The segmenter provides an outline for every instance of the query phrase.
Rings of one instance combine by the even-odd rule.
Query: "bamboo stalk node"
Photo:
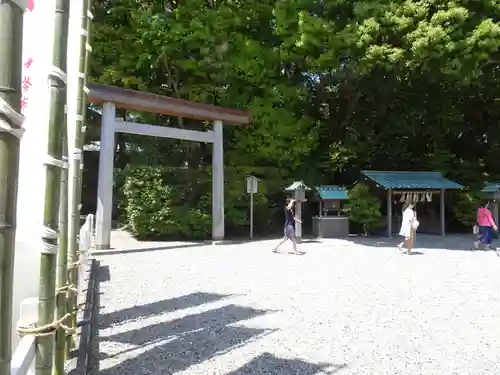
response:
[[[23,137],[25,130],[24,128],[17,128],[13,127],[3,119],[0,119],[0,132],[6,132],[19,139]]]
[[[52,228],[47,226],[43,226],[43,230],[42,235],[43,238],[53,240],[58,239],[59,235],[59,232],[56,230]]]
[[[73,152],[73,160],[78,161],[80,161],[82,157],[82,150],[78,148],[75,148]]]
[[[62,160],[57,159],[50,155],[46,155],[46,159],[44,163],[45,166],[49,165],[63,169],[69,169],[69,163],[65,162]]]
[[[69,159],[68,156],[63,156],[62,159],[62,165],[63,163],[62,168],[65,169],[69,169],[70,167]]]
[[[43,245],[42,252],[45,254],[51,254],[56,255],[58,250],[58,245],[56,242],[55,244],[50,242],[51,241],[57,240],[57,239],[59,235],[58,231],[46,226],[43,227],[42,240]]]
[[[19,128],[21,128],[24,122],[25,118],[22,114],[18,113],[8,102],[1,98],[0,99],[0,113],[6,116],[10,121],[12,123],[18,127]]]
[[[19,139],[21,139],[24,134],[25,130],[22,126],[24,122],[24,116],[18,112],[7,103],[4,99],[0,98],[0,115],[4,115],[0,117],[0,132],[6,132],[10,134]],[[6,117],[8,121],[3,118],[1,117]],[[13,127],[10,123],[14,124]]]
[[[12,0],[11,2],[17,6],[22,10],[23,10],[24,12],[28,5],[26,0]],[[0,5],[2,2],[6,2],[4,0],[0,0]]]
[[[49,75],[50,78],[54,78],[60,81],[66,85],[67,83],[67,74],[57,66],[52,66]]]

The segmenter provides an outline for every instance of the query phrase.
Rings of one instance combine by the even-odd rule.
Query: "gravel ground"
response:
[[[361,240],[357,241],[327,240],[302,244],[305,255],[279,254],[270,251],[275,241],[227,245],[204,245],[165,243],[133,243],[116,233],[114,243],[128,251],[98,256],[103,274],[99,333],[100,373],[107,375],[140,375],[173,374],[194,375],[295,374],[299,375],[344,374],[394,375],[399,374],[488,375],[500,373],[500,259],[492,252],[459,250],[469,245],[467,236],[446,238],[418,236],[417,242],[419,254],[412,256],[402,255],[393,247],[394,241]]]

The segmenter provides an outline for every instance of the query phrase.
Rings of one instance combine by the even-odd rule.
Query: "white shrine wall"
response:
[[[50,99],[48,85],[48,76],[51,70],[53,45],[54,13],[55,0],[35,0],[33,11],[26,11],[24,19],[23,52],[23,107],[22,112],[25,116],[24,126],[26,130],[21,142],[20,163],[17,218],[18,218],[17,237],[26,240],[39,241],[42,224],[45,187],[45,168],[43,164],[46,158]],[[79,57],[82,0],[71,0],[68,52],[68,115],[69,145],[73,146],[75,120],[77,80]]]
[[[24,299],[38,296],[38,282],[45,186],[45,168],[43,164],[46,158],[49,114],[49,93],[48,78],[51,68],[53,41],[55,0],[30,0],[33,6],[32,11],[27,10],[24,17],[23,38],[23,89],[22,112],[25,117],[24,126],[26,130],[21,141],[19,180],[17,207],[16,253],[15,255],[13,323],[15,328],[19,313],[19,304]],[[70,131],[70,145],[74,145],[71,139],[75,123],[77,76],[80,40],[82,0],[71,0],[68,52],[68,127]],[[16,345],[16,337],[14,333],[12,345]]]

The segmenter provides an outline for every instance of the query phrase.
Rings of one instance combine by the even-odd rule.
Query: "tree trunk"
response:
[[[65,124],[67,47],[69,15],[69,0],[57,0],[55,7],[54,38],[53,46],[52,67],[50,78],[50,102],[46,170],[45,202],[44,207],[43,223],[44,229],[42,237],[43,247],[41,251],[39,300],[38,311],[38,325],[39,329],[54,322],[55,298],[56,262],[58,243],[60,193],[62,160],[63,132]],[[36,348],[36,356],[35,375],[51,375],[53,364],[53,356],[54,338],[53,334],[54,328],[49,328],[43,332],[49,334],[37,337]]]
[[[80,44],[78,92],[77,107],[77,119],[76,123],[72,177],[73,181],[72,189],[69,248],[69,260],[72,265],[78,264],[79,256],[79,245],[78,236],[80,224],[81,193],[82,189],[82,167],[84,136],[85,131],[88,102],[87,90],[86,86],[87,82],[87,74],[90,55],[90,51],[87,47],[90,43],[90,37],[91,16],[90,12],[91,8],[91,0],[83,0],[83,5],[81,17],[81,28],[87,32],[82,34]],[[77,323],[77,292],[73,289],[68,290],[68,309],[71,313],[71,328],[75,330]],[[77,288],[78,284],[78,268],[73,266],[69,268],[69,283],[71,288]],[[68,351],[72,349],[74,344],[71,336],[68,336],[67,347]]]
[[[0,375],[10,375],[11,359],[12,304],[16,217],[16,210],[19,164],[19,138],[8,130],[18,128],[22,125],[23,117],[19,115],[21,96],[22,40],[23,11],[13,2],[0,2],[0,113],[4,116],[0,116]]]

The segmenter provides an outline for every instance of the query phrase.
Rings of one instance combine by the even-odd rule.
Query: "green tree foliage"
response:
[[[94,81],[212,104],[249,110],[254,118],[250,127],[225,127],[225,165],[276,168],[273,184],[302,178],[314,185],[322,183],[351,184],[357,180],[361,169],[394,170],[438,170],[466,185],[500,180],[500,132],[496,131],[500,116],[500,51],[500,5],[497,1],[383,0],[372,1],[262,0],[106,0],[95,4],[92,75]],[[210,167],[211,151],[208,145],[120,134],[117,139],[117,150],[126,154],[124,165],[147,165],[198,168]],[[208,123],[141,113],[121,113],[138,121],[194,129],[208,129]],[[283,184],[273,191],[268,187],[268,198],[276,204],[281,197],[273,194],[283,188]],[[99,133],[90,129],[88,137],[96,137]]]
[[[381,227],[382,224],[381,219],[380,205],[381,206],[380,200],[373,196],[368,186],[362,183],[358,183],[349,190],[349,200],[345,205],[344,211],[347,212],[350,220],[361,225],[366,236],[370,231]]]
[[[454,196],[453,212],[458,221],[464,225],[470,227],[477,223],[477,210],[480,204],[486,197],[482,194],[477,192],[471,191],[466,191],[458,193]]]

